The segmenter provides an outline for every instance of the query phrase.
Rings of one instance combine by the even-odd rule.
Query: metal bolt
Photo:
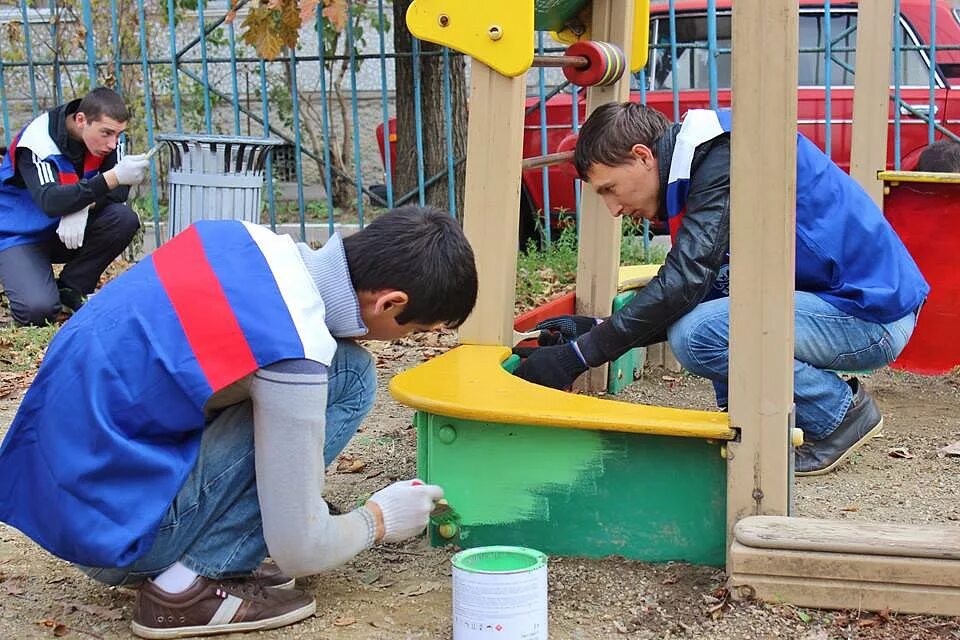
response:
[[[452,425],[446,424],[439,428],[437,435],[440,442],[446,444],[450,444],[454,442],[457,436],[456,429]]]
[[[496,41],[500,40],[503,35],[503,31],[500,25],[493,24],[488,29],[488,35],[491,40]]]
[[[438,22],[441,27],[448,27],[450,20],[448,14],[440,14],[438,17]]]

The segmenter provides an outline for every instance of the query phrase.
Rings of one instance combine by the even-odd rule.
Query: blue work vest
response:
[[[205,421],[204,407],[213,394],[264,366],[284,359],[305,358],[329,365],[337,345],[325,326],[323,302],[293,240],[257,226],[234,221],[208,221],[193,225],[102,289],[56,335],[0,449],[0,520],[19,529],[50,552],[69,561],[99,567],[128,566],[151,547],[161,520],[196,462]]]
[[[917,309],[931,291],[915,262],[878,207],[857,182],[841,169],[803,135],[797,134],[796,210],[796,290],[812,293],[851,316],[882,324],[894,321]],[[672,157],[666,197],[667,215],[672,237],[681,226],[686,206],[693,157],[696,147],[730,131],[732,123],[729,111],[692,110],[684,117]],[[728,267],[726,260],[706,300],[729,294]]]

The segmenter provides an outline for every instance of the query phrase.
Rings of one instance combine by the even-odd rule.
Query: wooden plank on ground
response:
[[[735,528],[735,539],[746,546],[757,548],[900,556],[960,560],[960,526],[920,526],[892,523],[769,516],[760,516],[742,519]]]

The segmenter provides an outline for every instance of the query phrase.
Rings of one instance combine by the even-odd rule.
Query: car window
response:
[[[670,24],[667,16],[651,17],[650,43],[654,43],[650,53],[649,74],[650,90],[693,89],[706,90],[710,89],[707,41],[707,13],[676,15],[676,63],[673,62],[670,44]],[[800,48],[798,70],[799,86],[826,86],[824,50],[826,41],[826,26],[823,12],[803,12],[800,17],[799,32]],[[855,10],[831,11],[830,34],[832,45],[831,86],[853,86],[854,78],[857,16]],[[926,53],[916,49],[922,43],[901,19],[899,35],[901,48],[900,86],[928,86],[929,79]],[[719,90],[730,87],[730,64],[731,22],[729,14],[717,14],[717,81]],[[893,69],[891,69],[891,84],[893,84]]]

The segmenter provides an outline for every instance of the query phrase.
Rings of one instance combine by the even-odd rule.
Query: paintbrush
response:
[[[431,512],[429,518],[430,523],[436,527],[438,535],[446,539],[451,539],[457,536],[460,530],[460,518],[456,511],[450,506],[446,499],[441,499],[437,501],[435,506]]]

